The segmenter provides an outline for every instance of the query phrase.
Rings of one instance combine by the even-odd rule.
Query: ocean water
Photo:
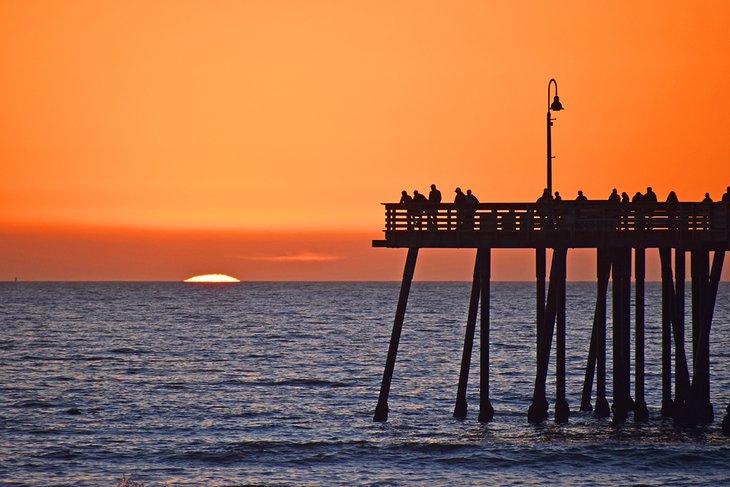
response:
[[[469,296],[469,283],[418,283],[413,284],[390,396],[389,422],[372,423],[399,290],[399,283],[243,283],[235,285],[188,285],[180,283],[2,283],[0,294],[0,485],[116,485],[124,475],[147,486],[168,485],[519,485],[523,484],[586,485],[730,485],[730,440],[719,427],[730,398],[730,284],[721,284],[712,332],[712,398],[717,422],[705,427],[680,430],[658,416],[661,393],[659,284],[647,285],[647,400],[652,418],[648,423],[616,425],[578,411],[595,298],[594,283],[568,283],[568,398],[572,414],[568,425],[526,423],[534,379],[534,283],[494,283],[492,287],[491,400],[496,412],[493,423],[478,424],[478,330],[469,389],[469,416],[463,421],[452,419]],[[554,403],[554,369],[551,361],[548,401]]]

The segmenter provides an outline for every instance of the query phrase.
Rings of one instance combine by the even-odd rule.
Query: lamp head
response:
[[[550,106],[550,110],[557,111],[563,110],[563,107],[557,95],[555,95],[552,103]]]

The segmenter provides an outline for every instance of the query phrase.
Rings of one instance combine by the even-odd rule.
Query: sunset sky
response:
[[[449,200],[456,186],[471,188],[481,201],[534,201],[545,185],[545,115],[548,79],[556,77],[565,111],[559,112],[553,129],[554,187],[569,199],[581,188],[590,198],[606,198],[613,187],[632,194],[651,185],[662,200],[673,189],[681,200],[700,200],[706,191],[718,200],[730,182],[730,7],[729,1],[471,1],[122,1],[5,1],[0,7],[0,280],[181,280],[195,274],[221,272],[246,280],[387,280],[400,278],[405,254],[402,250],[370,249],[371,240],[382,236],[384,202],[398,200],[401,189],[424,191],[435,182]],[[423,251],[416,277],[420,279],[469,279],[474,251]],[[493,277],[499,280],[530,280],[535,275],[531,252],[505,251],[495,253]],[[587,252],[577,252],[569,262],[569,279],[593,279],[596,267]],[[658,278],[654,263],[648,278]]]

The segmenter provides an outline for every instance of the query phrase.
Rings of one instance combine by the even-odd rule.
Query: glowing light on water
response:
[[[189,283],[237,283],[241,281],[234,277],[224,274],[208,274],[195,276],[184,280],[184,282]]]

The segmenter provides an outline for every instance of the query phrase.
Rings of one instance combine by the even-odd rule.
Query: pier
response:
[[[413,276],[420,248],[474,248],[476,253],[460,372],[453,416],[462,419],[467,416],[467,389],[477,318],[480,326],[479,389],[479,422],[493,421],[494,410],[489,397],[490,360],[489,355],[491,249],[535,249],[536,302],[535,319],[536,353],[534,394],[527,411],[528,422],[539,423],[550,417],[546,380],[555,340],[554,355],[556,379],[554,420],[560,424],[569,421],[570,407],[566,399],[566,265],[569,249],[582,248],[596,249],[597,297],[581,399],[580,410],[621,423],[633,413],[634,422],[648,421],[649,413],[644,397],[645,305],[661,304],[662,414],[681,426],[713,423],[714,409],[710,401],[710,347],[712,320],[725,254],[730,245],[730,203],[617,203],[605,201],[547,201],[543,203],[482,203],[468,209],[445,203],[423,207],[386,203],[384,239],[372,241],[375,248],[408,248],[400,292],[374,421],[387,421],[389,394]],[[661,266],[661,303],[645,303],[645,273],[646,251],[658,250]],[[685,259],[690,258],[691,321],[691,343],[685,344]],[[612,389],[611,406],[606,391],[607,349],[609,341],[612,364]],[[610,286],[612,303],[611,332],[608,336],[607,303]],[[723,431],[730,435],[730,404],[723,421]],[[693,362],[688,365],[685,347],[691,346]],[[631,306],[631,289],[635,291],[633,318]],[[553,250],[548,273],[547,249]],[[632,331],[635,349],[630,350]]]

